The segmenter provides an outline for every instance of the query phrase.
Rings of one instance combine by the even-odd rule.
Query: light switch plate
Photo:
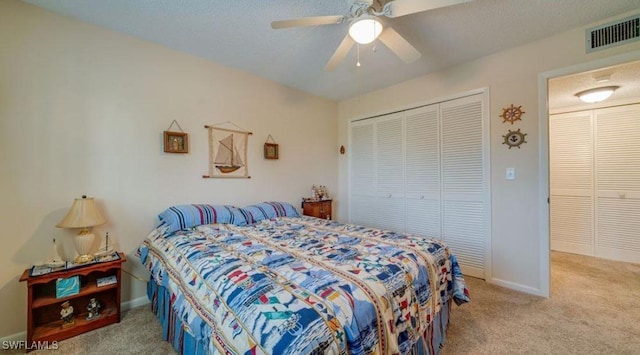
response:
[[[516,178],[516,173],[515,168],[506,168],[506,172],[505,177],[507,180],[515,180]]]

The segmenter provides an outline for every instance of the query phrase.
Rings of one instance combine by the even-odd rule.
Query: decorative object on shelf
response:
[[[120,258],[119,254],[116,252],[114,251],[110,254],[105,254],[100,256],[96,256],[96,262],[107,262],[117,260]]]
[[[312,191],[311,198],[309,199],[303,199],[306,201],[313,201],[326,200],[330,199],[326,186],[322,185],[313,185],[312,187]]]
[[[94,257],[90,253],[94,240],[94,235],[91,231],[91,227],[104,224],[106,221],[99,211],[95,203],[93,198],[88,198],[85,194],[80,198],[75,199],[73,204],[67,214],[56,226],[60,228],[80,228],[79,233],[75,236],[74,241],[75,246],[78,256],[75,260],[75,263],[85,263],[93,261]]]
[[[502,136],[504,138],[504,142],[501,144],[506,144],[509,148],[516,147],[520,149],[520,145],[526,143],[525,136],[528,134],[524,133],[521,133],[519,128],[517,131],[513,131],[509,130],[507,134]]]
[[[73,307],[68,300],[61,304],[62,309],[61,309],[60,313],[62,322],[62,327],[64,328],[68,327],[73,326],[75,322],[74,323],[73,315],[74,309]]]
[[[56,280],[56,298],[62,298],[74,295],[80,293],[80,281],[78,275],[67,278],[60,278]]]
[[[264,144],[264,158],[267,159],[279,159],[279,156],[278,145],[273,138],[271,134],[269,134],[267,139],[265,143]],[[269,140],[271,140],[271,143],[269,143]]]
[[[344,155],[345,153],[345,148],[343,144],[342,146],[341,144],[340,149],[339,151],[341,155]]]
[[[100,304],[95,298],[91,298],[87,307],[88,314],[86,318],[88,320],[93,320],[100,317],[100,308],[101,308]]]
[[[173,120],[171,124],[167,130],[163,132],[164,140],[164,152],[171,153],[188,153],[188,134],[184,132],[176,120]],[[181,132],[170,131],[171,128],[175,123],[180,131]]]
[[[64,267],[66,264],[59,255],[55,238],[53,238],[53,243],[51,251],[48,257],[48,258],[43,265],[54,269]]]
[[[57,267],[51,267],[47,265],[33,265],[29,272],[29,276],[33,277],[38,276],[45,275],[54,272],[65,270],[67,262],[65,262],[63,266]]]
[[[247,151],[249,135],[252,135],[252,132],[247,131],[228,121],[220,124],[230,124],[242,130],[237,130],[222,128],[211,126],[204,126],[208,129],[209,135],[209,175],[203,175],[203,178],[250,178],[248,171]]]
[[[114,251],[113,253],[94,258],[88,262],[81,263],[77,263],[73,261],[66,261],[62,266],[58,267],[51,267],[47,265],[34,265],[29,271],[29,276],[32,277],[44,275],[55,272],[73,269],[87,266],[100,263],[113,261],[121,259],[120,253]]]
[[[503,108],[503,113],[499,116],[504,119],[503,123],[509,122],[513,125],[514,121],[521,120],[522,115],[525,113],[521,108],[522,106],[515,107],[512,103],[511,106],[506,108]]]
[[[115,253],[115,251],[112,245],[114,243],[110,243],[109,234],[110,233],[106,232],[105,237],[99,248],[95,254],[96,258],[100,258],[111,255]]]

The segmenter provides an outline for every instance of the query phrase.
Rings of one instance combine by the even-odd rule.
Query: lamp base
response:
[[[77,256],[74,262],[77,264],[82,264],[86,263],[91,262],[95,259],[94,258],[92,255],[81,255]]]
[[[75,263],[82,264],[90,262],[94,260],[94,256],[90,253],[94,242],[95,236],[87,229],[83,229],[79,234],[75,236],[74,241],[75,247],[78,254],[77,258],[75,259]]]

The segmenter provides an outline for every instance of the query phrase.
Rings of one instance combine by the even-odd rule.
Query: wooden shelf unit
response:
[[[108,262],[89,264],[89,265],[38,276],[29,276],[30,269],[25,270],[19,281],[26,281],[28,286],[27,323],[27,340],[29,344],[40,341],[59,341],[111,324],[120,322],[121,286],[121,264],[127,260],[123,253],[119,253],[121,259]],[[80,283],[80,293],[66,297],[56,298],[56,279],[61,278],[67,278],[79,275]],[[73,318],[75,324],[64,327],[60,316],[61,304],[68,300],[74,308]],[[96,298],[101,305],[99,317],[92,320],[86,320],[87,312],[86,308],[91,298]],[[116,275],[116,283],[97,288],[97,278]]]

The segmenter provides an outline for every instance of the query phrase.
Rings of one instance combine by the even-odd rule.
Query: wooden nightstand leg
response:
[[[33,335],[34,330],[32,305],[33,295],[33,287],[29,286],[28,288],[27,321],[27,343],[30,344],[32,343]]]
[[[118,267],[116,272],[117,276],[117,290],[116,299],[117,319],[118,324],[121,320],[121,287],[122,283],[121,274],[121,267]]]

